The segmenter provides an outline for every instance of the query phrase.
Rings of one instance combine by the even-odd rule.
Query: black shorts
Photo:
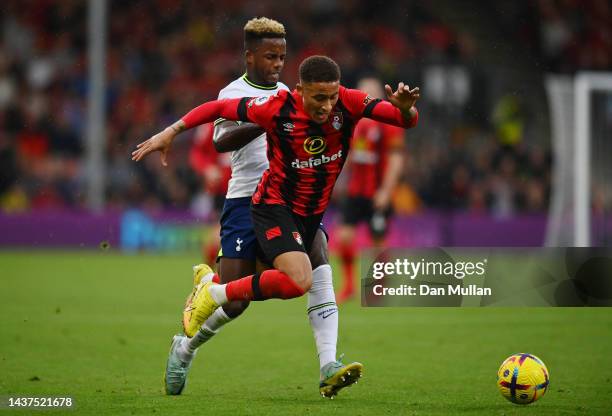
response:
[[[374,210],[372,199],[363,197],[347,197],[342,206],[342,219],[344,224],[355,226],[361,222],[366,222],[373,237],[377,238],[381,238],[386,235],[388,228],[388,220],[392,212],[391,207],[381,213]]]
[[[315,235],[320,227],[323,214],[318,214],[307,217],[300,216],[292,212],[290,208],[282,205],[252,204],[251,209],[255,233],[261,253],[257,253],[264,262],[271,264],[278,255],[292,251],[310,252]]]

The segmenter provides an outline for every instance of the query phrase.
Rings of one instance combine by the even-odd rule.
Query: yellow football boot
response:
[[[193,287],[192,292],[188,296],[185,302],[183,314],[183,328],[186,334],[186,329],[190,322],[193,309],[192,304],[192,300],[194,297],[203,278],[207,281],[209,281],[212,279],[214,272],[211,267],[205,264],[200,264],[193,266]]]
[[[210,293],[210,288],[218,283],[210,281],[201,281],[201,282],[192,298],[191,302],[185,309],[184,315],[184,332],[188,337],[192,337],[195,335],[202,325],[213,313],[219,306],[215,301]],[[188,313],[189,319],[185,319],[185,318]]]

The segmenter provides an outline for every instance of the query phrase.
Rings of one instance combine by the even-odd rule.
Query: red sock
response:
[[[249,276],[230,282],[226,286],[226,294],[229,301],[238,300],[263,300],[272,298],[289,299],[301,296],[305,293],[287,274],[275,269],[271,269],[258,274]]]
[[[343,270],[343,292],[350,293],[354,292],[354,276],[353,265],[355,257],[355,250],[353,246],[349,245],[344,245],[346,246],[341,247],[340,252]]]
[[[220,284],[221,282],[221,280],[218,274],[216,272],[213,276],[212,281],[215,283]]]

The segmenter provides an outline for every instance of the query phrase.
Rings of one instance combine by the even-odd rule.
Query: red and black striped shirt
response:
[[[272,96],[215,101],[203,104],[190,112],[182,119],[188,129],[220,117],[254,123],[263,127],[267,134],[269,167],[262,177],[253,196],[253,204],[278,204],[287,206],[295,213],[302,216],[323,213],[327,207],[337,178],[341,171],[349,151],[351,138],[357,121],[364,117],[406,128],[416,125],[418,115],[409,120],[404,119],[399,110],[388,102],[371,98],[362,91],[347,89],[340,85],[339,98],[327,122],[319,124],[310,119],[302,106],[302,97],[296,92],[281,91]]]

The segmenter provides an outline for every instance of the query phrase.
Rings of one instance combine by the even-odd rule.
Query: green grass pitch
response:
[[[322,399],[318,393],[318,362],[305,310],[305,298],[288,301],[271,301],[253,304],[244,316],[224,328],[216,338],[199,351],[182,397],[168,397],[163,394],[162,377],[171,336],[179,330],[181,304],[190,289],[191,265],[199,260],[197,255],[122,255],[111,252],[30,252],[0,251],[0,396],[73,396],[77,406],[71,411],[48,410],[48,414],[95,415],[289,415],[597,415],[612,415],[612,310],[608,308],[577,309],[571,308],[362,308],[355,302],[341,306],[339,348],[350,359],[365,363],[364,378],[332,401]],[[525,407],[510,404],[498,393],[495,383],[496,371],[503,359],[515,352],[532,352],[544,360],[551,372],[551,386],[542,400]],[[30,411],[0,409],[0,414],[26,414]]]

